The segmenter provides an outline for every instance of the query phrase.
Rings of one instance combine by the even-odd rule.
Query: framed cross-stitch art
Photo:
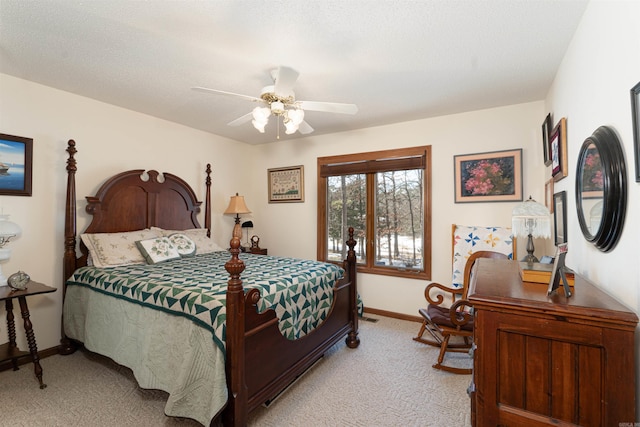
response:
[[[0,133],[0,195],[32,196],[32,161],[33,139],[23,137],[4,134]]]
[[[294,166],[292,167],[268,169],[268,181],[269,203],[292,202],[304,202],[304,170],[303,166]]]

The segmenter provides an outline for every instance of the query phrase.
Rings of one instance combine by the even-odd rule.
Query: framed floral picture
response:
[[[292,202],[304,202],[304,170],[303,166],[293,166],[295,167],[278,168],[268,169],[268,181],[269,203]]]
[[[567,132],[566,123],[566,118],[562,118],[552,131],[549,138],[550,140],[550,149],[552,172],[553,179],[557,182],[567,176],[568,172]]]
[[[501,202],[522,201],[522,149],[459,155],[454,156],[455,203],[494,202]]]

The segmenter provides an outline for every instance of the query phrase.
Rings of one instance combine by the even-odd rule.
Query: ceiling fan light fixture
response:
[[[297,128],[304,119],[304,110],[300,109],[292,109],[287,111],[287,115],[288,119],[294,123],[295,123],[296,127]]]
[[[255,107],[252,113],[253,119],[252,124],[256,130],[257,130],[261,133],[265,133],[265,127],[268,123],[268,121],[271,111],[268,107]]]
[[[285,122],[284,120],[285,132],[287,134],[294,134],[298,129],[298,124],[297,124],[291,120],[286,120]]]
[[[270,104],[271,112],[275,115],[282,115],[285,111],[285,106],[283,102],[279,101],[275,101]]]

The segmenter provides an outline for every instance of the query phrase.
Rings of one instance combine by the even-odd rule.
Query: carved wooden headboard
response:
[[[86,211],[93,216],[91,222],[84,232],[91,233],[121,232],[139,230],[154,226],[171,230],[181,230],[201,227],[197,219],[201,204],[190,185],[180,178],[170,173],[161,174],[154,170],[147,171],[141,169],[122,172],[106,180],[94,196],[86,197],[87,201]],[[76,217],[75,174],[77,168],[74,156],[76,152],[74,140],[70,140],[66,151],[70,154],[67,161],[67,196],[65,210],[65,235],[64,278],[65,282],[78,267],[86,265],[87,251],[83,244],[79,245],[82,253],[78,258],[76,254]],[[206,171],[206,188],[205,225],[210,236],[211,219],[210,204],[211,168],[208,163]]]

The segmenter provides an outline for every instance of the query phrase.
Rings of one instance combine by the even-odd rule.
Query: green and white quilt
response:
[[[67,282],[68,286],[81,286],[131,302],[188,318],[211,331],[216,344],[224,351],[226,319],[226,295],[227,283],[230,277],[224,267],[231,255],[227,252],[215,252],[153,265],[133,265],[105,268],[87,267],[79,268]],[[274,308],[279,320],[280,332],[288,339],[298,339],[314,329],[326,318],[333,302],[333,287],[336,281],[343,277],[344,270],[337,265],[308,260],[247,254],[240,254],[247,267],[241,276],[245,290],[258,287],[262,296],[258,303],[259,312]]]

